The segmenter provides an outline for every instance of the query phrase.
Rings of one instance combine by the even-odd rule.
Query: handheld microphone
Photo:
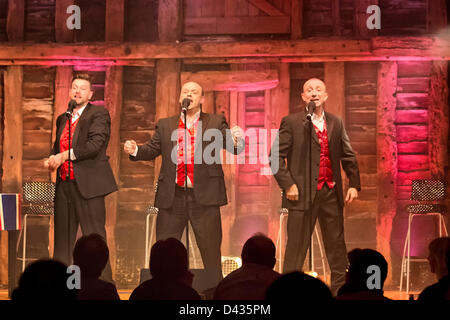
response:
[[[306,117],[310,122],[312,118],[312,116],[316,108],[316,105],[314,101],[310,101],[306,107],[307,113]]]
[[[187,98],[186,98],[184,99],[183,100],[181,105],[182,109],[182,112],[185,113],[187,112],[187,109],[191,103],[191,100]]]
[[[77,104],[75,100],[71,99],[68,104],[68,108],[66,112],[67,117],[68,116],[72,116],[73,110],[76,108]]]

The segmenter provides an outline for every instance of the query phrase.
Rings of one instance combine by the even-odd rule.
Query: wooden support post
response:
[[[110,162],[116,181],[118,181],[120,172],[120,158],[122,149],[120,141],[120,127],[122,108],[122,89],[123,67],[112,66],[107,68],[105,83],[105,106],[109,111],[111,118],[111,134],[107,152],[110,158]],[[110,259],[113,275],[116,273],[116,253],[115,228],[117,219],[118,197],[118,193],[116,192],[106,197],[106,226],[108,245],[110,252]]]
[[[397,62],[381,62],[378,69],[377,120],[377,201],[378,205],[377,212],[377,250],[384,255],[387,261],[391,261],[390,240],[393,220],[396,214],[397,208],[397,152],[395,116],[396,108],[397,70]],[[389,283],[392,279],[392,264],[389,263],[388,277],[385,283]]]
[[[271,130],[279,128],[282,118],[289,114],[290,104],[290,63],[280,63],[278,64],[271,64],[272,67],[278,69],[279,75],[279,82],[278,86],[270,90],[270,108],[265,112],[268,112],[267,116],[269,119],[266,129]],[[279,226],[279,211],[281,208],[281,190],[278,184],[272,176],[270,180],[271,192],[271,203],[272,205],[271,210],[274,218],[270,221],[269,229],[277,229]],[[282,255],[282,259],[284,259],[284,247],[276,247],[277,251],[281,249]],[[271,144],[271,134],[269,134],[268,144]],[[278,265],[283,261],[277,261]],[[301,94],[299,90],[297,94]],[[294,87],[293,90],[297,90]],[[279,255],[277,252],[277,258]],[[285,244],[284,239],[283,242]]]
[[[342,26],[340,16],[340,3],[339,5],[340,0],[332,0],[331,3],[331,10],[333,25],[333,34],[336,36],[341,36],[342,34]]]
[[[158,15],[158,24],[159,42],[174,42],[178,40],[181,40],[183,32],[183,0],[159,0]]]
[[[430,98],[431,103],[430,103],[428,111],[428,145],[431,177],[435,179],[444,180],[446,167],[448,166],[448,149],[449,127],[449,110],[448,101],[449,89],[447,84],[448,74],[448,66],[447,62],[436,61],[432,63],[431,77],[430,81],[431,85]]]
[[[68,106],[68,103],[70,99],[69,95],[69,91],[71,88],[71,82],[73,74],[73,68],[70,66],[60,66],[56,68],[55,87],[54,110],[52,130],[52,147],[56,137],[56,121],[59,115],[65,112]],[[55,179],[56,175],[54,175],[52,181],[56,181]]]
[[[6,25],[6,30],[8,38],[8,41],[13,42],[19,42],[24,40],[24,26],[25,4],[25,0],[8,0],[8,9]]]
[[[343,62],[328,62],[324,64],[324,81],[326,85],[328,97],[326,104],[326,110],[341,118],[345,122],[345,71]]]
[[[120,141],[120,127],[122,111],[123,66],[109,66],[106,71],[104,96],[105,98],[105,106],[109,111],[111,119],[111,134],[107,152],[110,158],[110,164],[117,182],[120,175],[120,160],[122,149]],[[124,35],[124,0],[106,0],[105,37],[106,41],[123,41]],[[110,260],[113,277],[116,273],[116,261],[117,254],[115,236],[115,230],[117,218],[118,206],[118,191],[108,196],[105,203],[106,207],[106,224],[107,240],[110,253]]]
[[[70,30],[67,26],[67,20],[70,16],[67,12],[68,7],[74,4],[74,0],[57,0],[55,3],[55,34],[56,42],[67,42],[65,43],[73,42],[74,36],[74,30]]]
[[[303,0],[293,0],[295,1],[291,1],[291,40],[298,40],[302,38],[303,36]]]
[[[179,96],[181,88],[180,79],[181,63],[179,60],[171,59],[167,59],[163,60],[158,60],[156,64],[157,77],[156,82],[156,110],[155,121],[157,122],[159,119],[173,116],[180,113],[179,100]],[[155,161],[155,184],[157,182],[161,165],[161,159],[159,156]]]
[[[106,32],[105,37],[106,41],[123,41],[124,35],[124,14],[125,0],[106,0],[106,15],[105,24]]]
[[[15,67],[8,67],[5,73],[4,84],[4,105],[8,107],[4,111],[3,152],[2,167],[3,171],[2,180],[2,192],[7,193],[22,193],[22,166],[23,144],[23,129],[22,106],[22,88],[23,72],[22,67],[13,66]],[[16,267],[16,248],[18,231],[8,231],[8,292],[10,296],[17,284]]]

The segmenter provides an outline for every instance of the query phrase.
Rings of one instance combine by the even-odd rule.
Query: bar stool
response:
[[[146,209],[145,214],[146,212],[146,227],[145,248],[145,265],[148,270],[149,266],[149,261],[151,246],[150,244],[153,243],[153,238],[156,236],[155,233],[156,217],[157,219],[158,208],[155,207],[151,205],[149,205]]]
[[[282,273],[283,268],[282,267],[283,262],[282,261],[282,253],[284,234],[285,230],[284,225],[284,221],[288,216],[288,208],[280,208],[280,223],[276,246],[278,249],[279,273]],[[314,261],[314,236],[316,237],[319,247],[320,255],[322,264],[323,272],[323,278],[325,282],[327,278],[327,271],[325,262],[325,258],[323,250],[323,245],[318,232],[316,223],[313,233],[311,237],[311,253],[312,259],[311,264],[311,272],[315,272]]]
[[[411,258],[411,227],[414,216],[438,216],[439,232],[439,237],[443,237],[444,233],[448,236],[448,234],[444,220],[443,215],[447,213],[447,207],[438,202],[443,200],[445,195],[445,185],[442,181],[434,180],[421,179],[419,180],[413,180],[412,183],[411,200],[417,201],[418,203],[405,206],[408,213],[408,227],[404,245],[404,248],[402,257],[400,277],[400,287],[399,291],[402,292],[403,286],[403,279],[406,275],[406,294],[409,294],[410,284],[410,262],[425,262],[429,260],[422,258]]]
[[[22,261],[22,271],[24,271],[27,261],[37,260],[37,258],[27,258],[27,242],[28,220],[30,218],[49,218],[50,228],[52,228],[54,215],[53,203],[55,194],[55,184],[51,182],[25,182],[23,185],[23,202],[22,210],[24,213],[23,226],[19,234],[19,240],[22,236],[22,257],[17,257],[17,260]],[[51,229],[49,232],[49,250],[50,256],[52,256],[51,249],[53,245]],[[18,251],[20,240],[17,243],[16,251]]]

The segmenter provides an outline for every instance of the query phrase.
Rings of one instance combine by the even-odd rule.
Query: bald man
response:
[[[225,148],[232,153],[236,154],[242,151],[244,147],[242,136],[242,129],[236,126],[227,134],[228,125],[223,115],[205,113],[200,110],[204,99],[202,86],[195,82],[187,82],[182,87],[179,100],[180,106],[187,98],[190,103],[186,111],[187,125],[187,154],[184,154],[184,117],[182,113],[169,118],[161,119],[157,122],[155,132],[151,140],[145,144],[138,146],[134,140],[125,141],[124,150],[129,155],[132,161],[147,160],[152,160],[161,154],[162,162],[154,204],[159,209],[156,225],[156,239],[161,240],[173,237],[180,240],[188,218],[192,226],[205,268],[211,281],[210,286],[214,287],[222,279],[221,264],[221,246],[222,236],[220,212],[220,206],[227,204],[227,198],[223,171],[221,163],[208,161],[201,153],[213,143],[220,142],[220,149]],[[213,135],[220,134],[220,139],[204,139],[205,132]],[[184,199],[187,196],[188,213],[185,209]],[[185,171],[185,158],[187,166],[187,182]]]
[[[283,273],[302,269],[316,220],[319,220],[322,235],[327,257],[331,271],[331,288],[334,296],[345,281],[345,272],[347,265],[347,255],[344,237],[343,218],[343,208],[345,203],[350,203],[357,197],[360,190],[360,177],[356,158],[351,146],[342,120],[333,114],[324,111],[325,102],[328,98],[325,83],[319,79],[313,78],[305,82],[301,96],[306,106],[303,111],[283,117],[276,142],[278,146],[279,153],[273,145],[271,155],[271,167],[279,169],[273,172],[276,179],[283,192],[283,207],[288,209],[287,234],[288,238],[286,247]],[[341,176],[341,164],[349,180],[349,188],[344,199],[344,195]],[[314,109],[309,102],[314,102],[315,109],[309,121],[307,115]],[[311,144],[311,168],[309,164],[309,140]],[[310,170],[312,178],[308,178]],[[308,104],[312,110],[307,110]],[[309,199],[311,193],[311,206]]]

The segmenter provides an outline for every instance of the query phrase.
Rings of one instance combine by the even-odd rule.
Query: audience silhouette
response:
[[[338,290],[338,294],[335,300],[391,300],[384,296],[383,288],[388,272],[388,264],[382,254],[375,250],[369,249],[364,249],[356,248],[348,253],[348,258],[349,264],[346,275],[346,283]],[[377,277],[376,271],[368,267],[375,266],[379,268],[379,279],[368,279],[373,276]],[[371,285],[368,284],[369,281]]]
[[[242,261],[242,266],[225,277],[218,285],[214,294],[214,300],[263,300],[267,289],[274,281],[280,277],[279,273],[273,270],[276,262],[276,248],[272,240],[263,234],[259,233],[253,236],[246,241],[243,247],[241,255]]]
[[[157,241],[152,247],[150,255],[150,271],[152,278],[144,282],[134,289],[129,300],[200,300],[200,296],[192,287],[193,275],[188,269],[188,260],[187,251],[183,244],[178,240],[174,238],[170,238]]]
[[[31,263],[25,270],[21,276],[19,282],[19,286],[13,292],[11,298],[15,301],[64,301],[68,301],[75,300],[77,292],[73,289],[69,289],[67,283],[67,279],[71,275],[67,273],[67,266],[59,261],[53,260],[38,260],[38,261]]]
[[[116,287],[112,283],[99,279],[106,264],[109,258],[109,250],[105,241],[100,235],[94,233],[80,238],[75,245],[73,253],[74,264],[79,266],[81,273],[81,289],[78,291],[77,300],[120,300]]]
[[[449,278],[450,260],[450,237],[439,237],[430,242],[429,247],[429,253],[428,258],[431,272],[435,274],[438,282],[425,288],[419,296],[418,301],[435,301],[450,300],[450,283]]]
[[[318,279],[302,272],[292,272],[290,273],[284,274],[272,283],[267,290],[265,296],[265,300],[272,302],[294,301],[299,302],[326,302],[333,301],[332,293],[327,285]],[[298,304],[290,304],[291,308],[297,308]]]

